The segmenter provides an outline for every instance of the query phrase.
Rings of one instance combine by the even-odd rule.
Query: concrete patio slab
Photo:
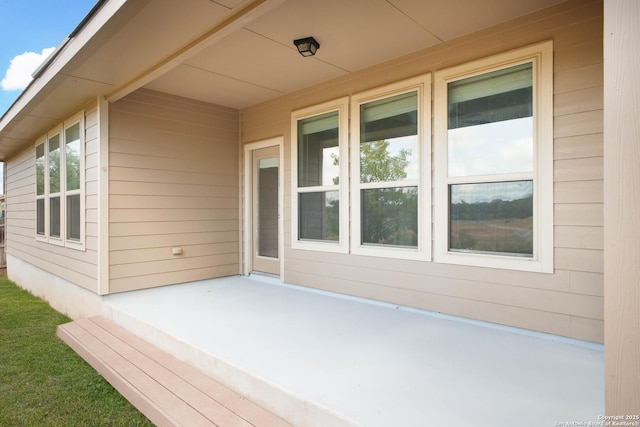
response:
[[[224,384],[249,397],[295,425],[427,426],[462,425],[485,426],[554,426],[561,422],[595,422],[604,412],[604,353],[600,345],[540,334],[349,297],[280,284],[274,281],[238,276],[105,296],[105,315],[150,342],[203,370]]]

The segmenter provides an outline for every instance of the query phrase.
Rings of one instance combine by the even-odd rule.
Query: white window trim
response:
[[[434,110],[435,186],[434,261],[442,263],[549,273],[553,273],[553,98],[553,44],[551,40],[534,45],[496,55],[436,72],[434,76]],[[448,185],[453,180],[447,178],[448,124],[447,82],[484,73],[525,62],[534,62],[534,91],[533,95],[534,111],[534,245],[532,258],[527,258],[497,254],[464,253],[449,251]]]
[[[36,187],[36,199],[44,198],[44,235],[37,234],[37,224],[34,235],[37,241],[84,251],[86,247],[85,242],[86,223],[85,210],[85,124],[84,111],[80,111],[36,140],[34,148],[44,143],[45,159],[44,187],[45,191],[43,196],[38,196]],[[65,130],[76,124],[79,124],[80,150],[80,189],[70,192],[80,194],[80,240],[67,239],[66,194],[66,147]],[[56,135],[60,134],[60,192],[56,193],[60,198],[60,216],[61,220],[60,229],[60,237],[50,236],[50,213],[49,202],[50,198],[49,177],[49,138]],[[37,205],[36,207],[36,222],[37,220]]]
[[[348,108],[349,102],[349,97],[344,97],[310,107],[294,111],[291,116],[291,200],[292,204],[291,211],[291,243],[292,249],[298,249],[328,252],[345,253],[349,252],[349,221],[348,184],[349,180],[348,151],[349,112]],[[340,176],[338,189],[339,193],[339,238],[338,242],[311,240],[302,240],[298,238],[298,194],[307,191],[328,191],[327,187],[320,186],[308,187],[298,187],[298,121],[307,118],[336,111],[339,113],[339,129],[338,133],[340,162],[339,169]],[[335,190],[335,186],[331,186],[331,190]]]
[[[431,74],[427,73],[416,77],[366,91],[353,95],[351,102],[351,138],[350,142],[351,162],[351,172],[350,176],[351,186],[351,250],[353,254],[402,259],[430,261],[431,257],[431,118]],[[411,186],[418,185],[418,248],[390,247],[379,245],[361,245],[361,203],[360,190],[369,184],[360,184],[360,140],[360,106],[361,104],[417,90],[418,94],[418,177]],[[408,182],[402,181],[399,186],[408,186]],[[390,186],[392,182],[385,185]]]

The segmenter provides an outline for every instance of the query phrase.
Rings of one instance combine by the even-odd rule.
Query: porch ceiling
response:
[[[564,1],[559,0],[382,0],[187,0],[106,0],[89,18],[0,120],[0,160],[4,159],[97,96],[104,96],[112,102],[141,87],[240,109],[437,44]],[[304,58],[298,54],[291,41],[306,36],[314,36],[321,46],[314,58]]]

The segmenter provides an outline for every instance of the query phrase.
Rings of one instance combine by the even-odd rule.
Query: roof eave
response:
[[[4,130],[10,129],[13,122],[19,119],[20,115],[25,114],[38,94],[47,89],[54,84],[53,80],[58,74],[75,56],[87,44],[128,0],[99,0],[80,23],[33,74],[33,79],[7,110],[0,118],[0,139]]]

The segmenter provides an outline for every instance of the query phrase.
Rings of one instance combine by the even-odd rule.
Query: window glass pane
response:
[[[60,237],[61,216],[61,212],[60,197],[50,197],[50,204],[50,236],[55,237]]]
[[[362,244],[372,244],[416,247],[418,242],[418,219],[417,210],[418,197],[417,187],[403,187],[399,188],[367,189],[361,190],[362,216]]]
[[[78,123],[65,130],[65,143],[66,165],[66,190],[76,190],[80,189],[80,144],[79,123]]]
[[[449,189],[450,211],[450,235],[449,242],[450,250],[517,254],[525,256],[533,256],[533,181],[514,181],[509,182],[462,184],[450,185]]]
[[[45,147],[44,143],[36,146],[36,195],[45,195]]]
[[[533,119],[529,117],[519,119],[497,122],[475,126],[464,127],[448,131],[448,176],[453,177],[510,173],[533,172]]]
[[[455,81],[448,84],[448,91],[449,129],[483,124],[532,116],[533,112],[532,96],[533,80],[532,63],[523,64]]]
[[[80,125],[81,124],[77,123],[65,129],[65,140],[67,143],[71,141],[81,140],[80,139]]]
[[[448,176],[453,177],[507,173],[533,172],[533,139],[532,64],[528,63],[448,83],[449,120],[448,143]]]
[[[67,196],[66,214],[67,218],[67,239],[80,240],[80,194],[76,194],[74,195]]]
[[[298,121],[298,187],[339,185],[339,141],[338,137],[339,113],[336,111],[304,119]]]
[[[49,189],[50,193],[56,193],[60,192],[60,135],[58,134],[49,139],[49,150],[48,154],[49,168]]]
[[[299,239],[339,241],[339,191],[331,191],[329,192],[321,192],[299,193]]]
[[[418,169],[417,152],[418,140],[417,135],[409,136],[360,144],[360,183],[381,182],[386,182],[408,180],[414,180],[418,178]]]
[[[258,171],[258,233],[258,255],[273,258],[278,258],[278,185],[279,158],[266,158],[259,160]]]
[[[41,235],[45,234],[45,198],[41,198],[36,200],[37,217],[36,222],[36,228],[37,234]]]
[[[360,142],[360,183],[379,182],[385,182],[417,179],[418,173],[418,159],[417,92],[410,92],[361,105]]]

